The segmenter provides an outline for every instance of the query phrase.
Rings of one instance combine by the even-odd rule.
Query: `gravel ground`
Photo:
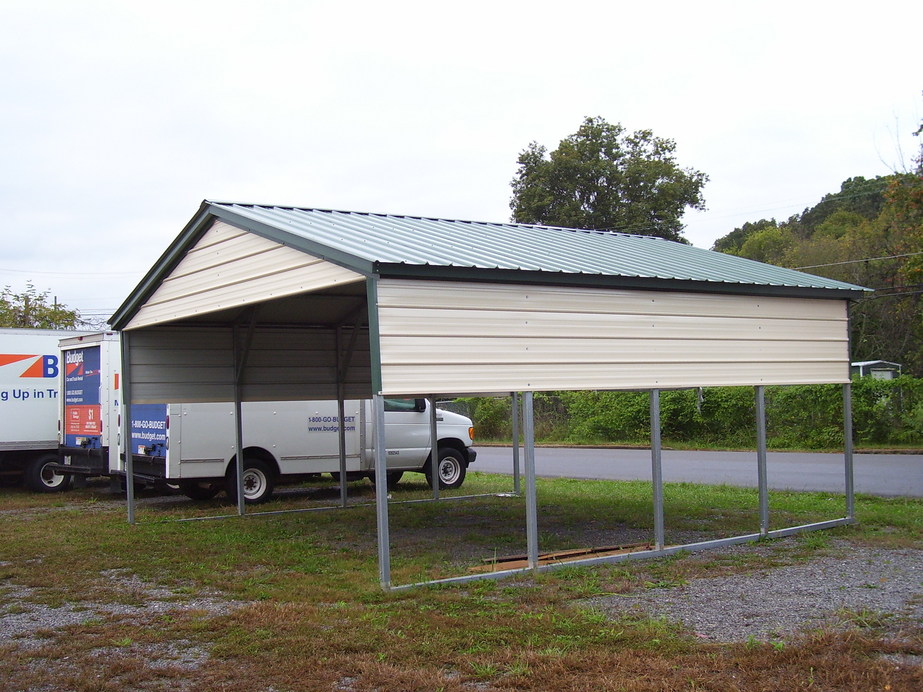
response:
[[[6,583],[1,591],[3,604],[0,608],[0,642],[25,650],[39,648],[47,643],[44,633],[57,631],[68,626],[77,625],[99,618],[125,617],[139,621],[147,621],[155,617],[180,611],[203,611],[213,615],[227,613],[243,604],[208,594],[186,595],[178,596],[172,591],[144,581],[124,570],[110,570],[102,574],[109,580],[120,585],[124,590],[140,597],[140,605],[96,602],[69,603],[56,608],[34,601],[32,597],[36,590],[25,586]],[[186,641],[174,641],[145,647],[144,655],[153,667],[173,666],[188,669],[196,669],[208,659],[208,650]],[[140,651],[140,646],[129,648],[97,649],[93,654],[112,658],[128,654],[137,655]],[[61,662],[45,662],[47,667]]]
[[[817,558],[806,563],[728,576],[694,579],[683,585],[670,588],[651,588],[638,593],[611,595],[589,599],[586,603],[614,616],[635,613],[664,617],[681,623],[700,638],[723,642],[746,641],[752,638],[765,641],[789,638],[800,632],[823,626],[842,627],[861,625],[883,625],[891,632],[923,628],[923,550],[871,548],[837,544],[836,555]],[[729,551],[754,550],[754,546],[743,545],[725,549]]]

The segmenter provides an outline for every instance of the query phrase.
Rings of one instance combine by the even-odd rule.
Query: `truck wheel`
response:
[[[46,454],[32,461],[26,468],[24,472],[24,480],[26,485],[30,490],[48,493],[65,491],[70,487],[72,480],[70,475],[59,473],[49,466],[59,461],[57,454]]]
[[[400,481],[404,475],[404,471],[393,471],[389,472],[386,472],[387,487],[390,489],[394,488]],[[367,475],[373,486],[375,483],[375,475],[373,471]]]
[[[179,482],[179,488],[182,493],[191,499],[196,500],[209,500],[215,497],[220,491],[220,484],[216,482],[205,482],[193,480],[183,480]]]
[[[436,472],[441,488],[454,489],[460,487],[465,479],[467,466],[461,453],[457,450],[450,447],[438,449],[438,462]],[[426,463],[425,472],[427,481],[432,488],[433,484],[432,459]]]
[[[362,480],[365,476],[363,472],[348,471],[346,474],[346,482],[352,482]],[[330,472],[331,477],[337,484],[340,480],[340,472]]]
[[[269,466],[263,461],[256,459],[244,459],[243,483],[244,499],[247,504],[257,504],[267,502],[271,497],[274,489],[275,481],[274,476]],[[233,463],[226,482],[226,494],[232,501],[237,502],[237,483],[235,467]]]

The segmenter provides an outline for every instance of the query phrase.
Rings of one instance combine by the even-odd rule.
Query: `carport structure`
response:
[[[238,414],[237,449],[241,449],[240,401],[372,398],[375,412],[376,490],[380,577],[383,588],[394,588],[391,581],[383,412],[383,397],[522,393],[528,569],[539,569],[537,514],[533,450],[532,395],[536,391],[641,389],[651,391],[652,459],[655,547],[648,556],[852,522],[853,512],[848,306],[865,288],[651,237],[520,224],[492,223],[206,201],[111,319],[112,327],[122,331],[124,403],[235,401]],[[677,547],[664,545],[662,480],[660,474],[659,392],[664,389],[732,385],[755,386],[760,494],[760,533]],[[843,519],[769,532],[763,388],[769,384],[843,384],[846,513]],[[129,415],[123,415],[122,439],[129,439]],[[129,482],[129,520],[133,493]]]

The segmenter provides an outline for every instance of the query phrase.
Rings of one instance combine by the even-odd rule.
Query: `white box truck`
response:
[[[0,333],[0,472],[5,476],[21,476],[29,488],[36,491],[51,492],[65,490],[68,486],[70,478],[54,471],[53,467],[58,458],[58,420],[60,363],[58,346],[61,339],[81,332],[58,330],[1,328]]]
[[[138,404],[131,406],[131,448],[134,478],[141,482],[176,485],[190,498],[207,500],[223,490],[236,499],[236,435],[232,403]],[[62,365],[60,408],[60,463],[51,469],[66,475],[125,477],[125,466],[119,443],[120,346],[117,332],[106,332],[66,338],[60,342]],[[244,480],[245,502],[262,503],[270,498],[276,484],[326,472],[339,476],[339,422],[337,401],[305,401],[297,402],[250,402],[243,404]],[[464,482],[467,466],[475,460],[472,421],[467,417],[437,409],[437,461],[435,475],[430,466],[429,403],[424,399],[387,399],[385,416],[388,480],[394,485],[404,472],[423,472],[431,484],[437,475],[443,488],[457,488]],[[374,467],[371,401],[348,401],[344,412],[347,480],[373,476]]]
[[[277,483],[302,479],[310,474],[328,473],[339,479],[339,425],[345,425],[347,479],[374,478],[373,420],[371,401],[346,401],[343,421],[339,421],[337,401],[269,402],[249,402],[242,405],[243,436],[244,498],[249,504],[268,501]],[[232,405],[223,403],[133,405],[131,421],[134,476],[167,481],[193,499],[209,499],[224,490],[230,498],[236,498],[236,435]],[[467,417],[437,408],[437,461],[434,473],[431,461],[429,401],[421,399],[385,399],[385,426],[388,484],[395,485],[405,472],[423,472],[431,486],[437,477],[442,488],[460,488],[465,478],[467,466],[475,460],[472,421]]]

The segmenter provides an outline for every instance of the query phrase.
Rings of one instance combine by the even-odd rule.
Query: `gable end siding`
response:
[[[321,289],[336,285],[364,280],[363,275],[237,228],[217,219],[139,310],[125,328],[130,329],[178,320],[188,317]]]

